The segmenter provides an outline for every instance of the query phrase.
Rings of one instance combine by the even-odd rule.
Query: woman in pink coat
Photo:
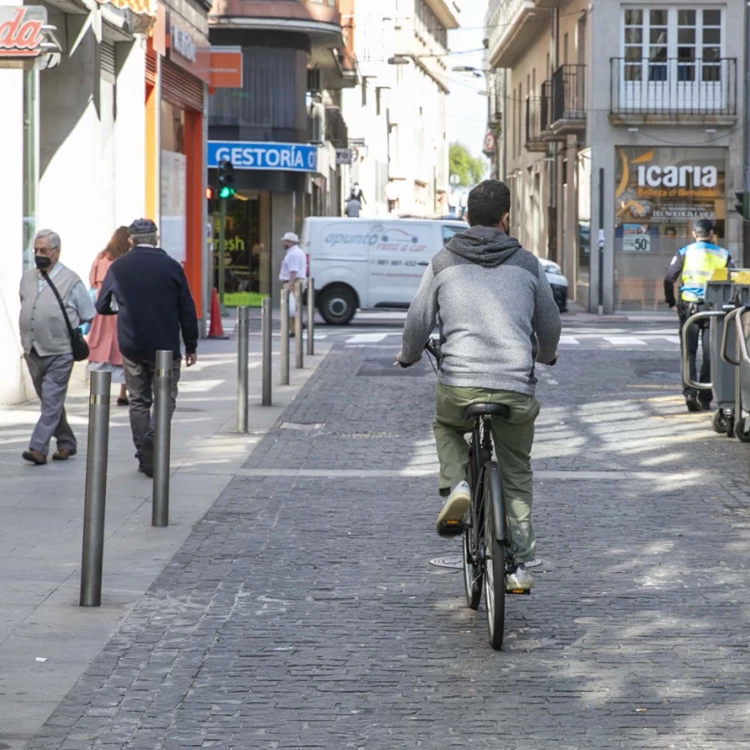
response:
[[[117,332],[117,318],[113,315],[97,315],[92,322],[88,340],[89,350],[89,371],[107,371],[112,373],[112,382],[120,384],[120,394],[117,400],[118,405],[125,406],[129,404],[125,383],[122,356],[119,348]],[[109,268],[114,261],[130,249],[127,227],[121,226],[114,233],[106,248],[98,254],[92,266],[89,277],[90,287],[96,291],[97,296]]]

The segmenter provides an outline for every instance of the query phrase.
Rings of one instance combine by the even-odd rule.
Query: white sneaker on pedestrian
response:
[[[518,565],[514,572],[506,576],[506,590],[510,591],[525,590],[531,589],[534,585],[534,580],[532,575],[526,568],[526,564],[523,563]]]
[[[534,558],[533,560],[525,562],[524,565],[527,569],[532,568],[541,568],[545,563],[544,559],[538,558]]]
[[[443,507],[438,516],[436,524],[436,530],[439,535],[444,536],[453,536],[462,532],[461,521],[469,508],[471,503],[471,491],[467,481],[461,481],[453,487]]]

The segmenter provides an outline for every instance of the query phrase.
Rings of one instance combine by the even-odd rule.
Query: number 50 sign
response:
[[[641,231],[640,225],[630,226],[626,225],[624,228],[623,239],[623,251],[628,252],[649,252],[651,238],[649,233]]]

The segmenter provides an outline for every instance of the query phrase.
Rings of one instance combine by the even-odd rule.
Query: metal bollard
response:
[[[273,355],[272,340],[272,311],[270,298],[265,298],[262,301],[262,384],[261,392],[262,398],[261,404],[269,407],[272,403],[272,359]]]
[[[288,385],[290,381],[289,370],[289,326],[290,322],[289,317],[289,292],[286,288],[281,290],[281,327],[280,334],[281,338],[280,361],[280,383],[283,385]]]
[[[295,318],[294,322],[295,330],[295,368],[302,369],[304,365],[303,318],[303,301],[302,290],[303,282],[300,280],[296,280],[294,285],[295,305]]]
[[[81,607],[101,606],[101,601],[107,473],[111,376],[111,372],[91,372],[88,437],[85,489],[85,498],[80,596],[79,603]]]
[[[242,306],[237,309],[238,321],[237,330],[238,334],[237,357],[238,376],[237,381],[237,432],[242,433],[248,433],[248,376],[249,354],[249,307]]]
[[[307,352],[308,356],[314,356],[314,331],[315,327],[314,316],[315,307],[314,302],[314,279],[310,278],[308,281],[307,290]]]
[[[159,350],[156,354],[156,372],[154,392],[154,440],[152,526],[167,527],[169,522],[169,483],[171,435],[171,418],[172,414],[171,393],[173,358],[173,351]]]

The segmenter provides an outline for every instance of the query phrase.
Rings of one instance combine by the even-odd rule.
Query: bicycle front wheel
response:
[[[503,537],[499,542],[495,519],[495,509],[499,509],[502,518],[504,512],[501,483],[497,464],[489,463],[483,473],[483,503],[484,511],[483,538],[485,555],[484,578],[485,602],[489,642],[493,649],[500,649],[503,643],[504,631],[505,597],[505,543]]]

